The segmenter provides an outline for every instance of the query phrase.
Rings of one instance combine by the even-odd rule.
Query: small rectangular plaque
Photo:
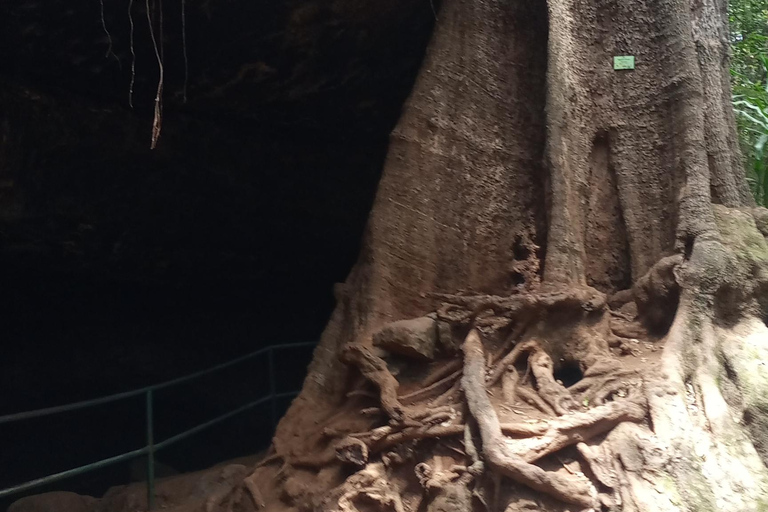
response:
[[[630,70],[635,69],[635,56],[613,56],[613,64],[614,70]]]

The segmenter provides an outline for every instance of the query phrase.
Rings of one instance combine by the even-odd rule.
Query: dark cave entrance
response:
[[[126,105],[131,64],[126,6],[114,4],[77,8],[65,2],[0,4],[0,46],[16,49],[0,55],[0,293],[3,351],[0,361],[0,415],[94,398],[172,379],[233,358],[268,344],[316,341],[334,308],[333,283],[343,281],[355,260],[387,149],[388,137],[418,70],[434,21],[433,5],[402,0],[365,6],[353,1],[327,3],[302,0],[295,2],[189,4],[186,15],[189,64],[188,105],[181,102],[182,69],[178,8],[165,5],[166,92],[162,135],[157,150],[149,151],[152,106],[157,84],[157,67],[140,3],[134,3],[136,70],[133,111]],[[0,488],[142,447],[145,443],[143,398],[26,422],[0,425]],[[267,360],[261,359],[156,395],[156,439],[161,440],[257,398],[267,386]],[[272,431],[272,410],[268,403],[158,453],[158,461],[179,471],[192,471],[266,448]],[[132,469],[126,463],[25,493],[62,490],[101,496],[110,486],[129,482]],[[312,354],[307,349],[281,352],[274,362],[281,376],[277,392],[299,389]],[[113,56],[106,58],[103,24],[110,29]],[[0,501],[2,511],[24,493]],[[276,406],[280,415],[291,400],[286,398]]]
[[[565,361],[560,364],[558,368],[555,369],[554,374],[555,379],[560,381],[566,388],[574,385],[583,379],[583,374],[577,362],[572,361]]]
[[[344,280],[355,260],[386,152],[387,134],[336,137],[314,131],[281,131],[185,118],[183,132],[168,119],[161,148],[150,154],[143,137],[132,142],[141,148],[123,152],[113,149],[122,132],[82,136],[83,142],[48,156],[25,163],[14,186],[20,214],[6,211],[0,229],[0,310],[3,316],[4,356],[0,362],[0,387],[5,391],[0,415],[90,399],[180,377],[269,345],[317,340],[334,307],[333,284]],[[0,489],[139,448],[145,444],[144,407],[141,397],[97,408],[0,426],[3,443]],[[261,397],[269,390],[268,361],[262,357],[198,381],[156,394],[156,439],[162,440]],[[266,403],[156,454],[159,461],[179,472],[197,471],[227,460],[255,454],[268,446],[274,424],[271,403]],[[141,477],[142,465],[125,463],[31,491],[65,490],[100,496],[110,487]],[[313,351],[306,348],[276,353],[277,393],[299,390]],[[283,397],[276,406],[278,418],[291,401]],[[3,510],[22,494],[0,501]],[[96,137],[105,137],[103,149],[93,144]]]
[[[104,204],[89,204],[90,198],[104,199],[97,167],[83,166],[74,150],[71,159],[58,158],[59,170],[84,173],[65,184],[51,174],[41,177],[30,201],[46,214],[3,225],[0,270],[4,357],[0,365],[0,387],[5,390],[0,415],[94,398],[180,377],[268,345],[317,340],[334,307],[333,284],[344,280],[356,257],[386,148],[386,137],[348,141],[323,140],[317,136],[267,137],[241,130],[223,135],[202,130],[171,158],[162,152],[124,161],[113,177],[121,182]],[[140,397],[96,408],[0,426],[3,451],[0,478],[1,488],[143,447],[145,439],[144,400]],[[269,391],[268,361],[264,356],[191,383],[155,394],[156,440],[162,440],[259,398]],[[273,426],[272,405],[266,403],[157,453],[157,460],[179,472],[197,471],[227,460],[255,454],[268,446]],[[124,463],[32,491],[66,490],[99,496],[111,486],[142,478],[142,464]],[[313,350],[304,348],[276,352],[277,393],[300,389]],[[66,200],[98,211],[77,221],[49,211]],[[281,398],[275,407],[279,418],[291,398]],[[169,153],[176,137],[169,127],[165,136]],[[1,510],[23,495],[18,495],[0,502]],[[46,241],[36,246],[31,231]],[[131,185],[130,174],[142,182]]]

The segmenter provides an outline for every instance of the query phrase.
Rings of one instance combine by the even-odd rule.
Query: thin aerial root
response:
[[[469,410],[479,428],[484,458],[490,467],[518,483],[525,485],[537,491],[545,493],[565,502],[576,504],[585,508],[595,507],[597,503],[597,491],[587,478],[548,472],[537,466],[528,463],[510,451],[503,436],[497,415],[488,397],[485,385],[485,370],[483,346],[478,332],[473,328],[467,336],[463,346],[465,361],[462,385]]]
[[[188,75],[189,75],[188,68],[187,42],[186,33],[186,11],[185,0],[181,0],[181,10],[182,32],[182,44],[184,64],[184,71],[183,94],[183,102],[187,104],[187,97]]]
[[[120,67],[120,60],[117,56],[113,51],[113,43],[111,35],[107,28],[105,19],[104,8],[104,4],[103,0],[100,0],[100,16],[102,28],[107,38],[108,42],[108,47],[105,54],[105,58],[114,57]]]
[[[610,371],[605,373],[589,374],[589,370],[585,373],[585,377],[567,389],[574,397],[591,389],[603,387],[608,383],[620,379],[624,379],[634,377],[639,377],[637,371],[633,370],[619,370]]]
[[[135,81],[135,71],[136,57],[134,45],[134,22],[132,14],[132,10],[133,0],[128,0],[128,18],[130,27],[129,36],[130,40],[129,42],[131,57],[131,77],[128,94],[128,103],[130,108],[133,109],[133,93]]]
[[[162,124],[162,97],[164,81],[164,69],[163,62],[155,34],[151,15],[150,0],[146,0],[147,19],[148,21],[150,34],[159,69],[159,77],[155,100],[154,113],[152,128],[151,149],[155,149],[161,132]]]
[[[254,473],[247,477],[243,480],[246,490],[247,490],[256,510],[258,510],[266,507],[262,494],[253,478],[256,474]]]
[[[540,436],[517,440],[509,446],[510,451],[519,456],[527,462],[532,462],[567,447],[592,438],[608,431],[620,423],[627,421],[636,422],[642,421],[646,415],[646,410],[643,404],[629,400],[617,402],[611,402],[584,412],[574,413],[551,420],[547,422],[548,430]]]

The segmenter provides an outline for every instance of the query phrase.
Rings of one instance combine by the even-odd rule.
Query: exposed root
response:
[[[395,512],[405,512],[401,498],[398,494],[393,491],[388,481],[384,465],[380,463],[367,465],[369,466],[351,476],[342,486],[341,493],[335,512],[357,512],[361,509],[356,506],[362,497],[367,501],[372,501],[378,505],[381,510],[387,510]]]
[[[457,324],[469,324],[482,313],[490,310],[497,316],[514,319],[524,318],[538,311],[559,307],[574,308],[580,308],[586,311],[597,311],[605,307],[606,301],[605,295],[592,288],[586,287],[553,292],[537,293],[528,293],[503,297],[499,296],[484,295],[466,296],[446,294],[430,294],[430,296],[443,300],[444,304],[437,313],[439,319]]]
[[[186,8],[186,0],[181,0],[181,11],[182,33],[182,43],[184,66],[183,98],[183,103],[187,104],[187,93],[189,73],[188,57],[187,52]]]
[[[397,395],[399,384],[389,370],[385,361],[371,352],[370,348],[360,344],[350,344],[344,350],[341,357],[345,363],[353,365],[358,368],[362,375],[376,385],[380,392],[380,399],[382,407],[392,420],[403,423],[407,420],[406,410],[401,404]]]
[[[133,93],[135,81],[135,74],[136,56],[134,42],[134,22],[132,12],[133,0],[129,0],[128,3],[129,37],[129,45],[131,56],[131,77],[128,94],[128,103],[130,108],[133,109]]]
[[[560,500],[587,508],[596,506],[597,491],[586,477],[570,476],[546,471],[539,467],[528,463],[509,449],[503,437],[496,413],[487,395],[485,384],[485,362],[482,344],[478,333],[473,328],[468,335],[464,343],[465,366],[462,384],[469,409],[479,428],[484,458],[491,468],[519,483],[527,486],[537,491],[548,494]]]
[[[520,332],[495,345],[492,357],[484,349],[478,329],[472,328],[464,340],[464,369],[445,363],[420,384],[420,389],[398,397],[398,381],[381,358],[363,345],[348,346],[343,359],[360,370],[361,378],[377,386],[380,409],[366,403],[352,409],[361,417],[363,409],[373,414],[374,428],[358,422],[356,432],[326,428],[326,452],[312,460],[286,460],[289,465],[335,466],[341,472],[353,465],[366,468],[347,479],[338,502],[340,512],[379,510],[437,512],[504,509],[504,500],[510,498],[510,488],[496,484],[494,479],[506,477],[530,490],[585,509],[679,512],[679,495],[694,501],[701,492],[687,467],[699,463],[708,482],[721,480],[729,484],[728,490],[707,490],[705,498],[724,495],[735,504],[737,484],[746,481],[755,495],[748,471],[733,477],[717,465],[694,457],[699,449],[732,463],[736,456],[729,455],[730,446],[714,444],[715,449],[696,443],[718,433],[728,419],[726,407],[711,398],[715,379],[696,370],[690,373],[692,397],[685,403],[669,381],[688,366],[662,366],[657,375],[626,369],[609,352],[604,341],[612,326],[625,334],[637,327],[629,307],[627,315],[599,312],[602,316],[570,311],[545,312],[525,341],[519,341]],[[536,314],[549,303],[584,306],[577,293],[515,296],[505,304],[491,299],[493,313],[509,315],[514,308]],[[500,398],[495,385],[501,383],[502,407],[522,400],[546,414],[547,419],[501,424],[493,405]],[[568,389],[555,377],[555,360],[577,362],[584,375]],[[665,361],[688,361],[680,349],[687,329],[665,339]],[[461,297],[450,313],[467,320],[488,304],[479,300],[474,311],[467,308],[472,299]],[[558,452],[575,445],[581,460],[561,460],[564,469],[544,470],[561,458]],[[425,492],[415,497],[408,483],[413,481],[412,467]],[[707,325],[702,314],[694,321],[683,318],[676,323],[685,327]],[[642,423],[648,416],[649,401],[652,405],[654,432]],[[524,325],[519,318],[509,318],[505,328]],[[516,489],[514,493],[522,504],[528,489]],[[490,331],[491,340],[499,340],[499,331]],[[693,342],[712,342],[702,334]],[[464,400],[467,408],[447,404]],[[389,485],[378,485],[374,473]],[[680,430],[686,436],[666,434]],[[691,510],[703,510],[695,501]],[[686,419],[694,420],[695,425],[685,425]],[[684,444],[676,445],[669,441],[684,440]],[[714,348],[705,352],[717,357]]]
[[[447,403],[456,403],[460,394],[461,390],[461,381],[457,379],[449,389],[444,393],[432,401],[431,404],[433,406],[439,406],[443,405]]]
[[[521,356],[538,348],[538,345],[535,341],[532,340],[517,344],[504,358],[499,361],[487,380],[486,385],[489,387],[495,385],[505,372],[514,365]]]
[[[210,495],[205,502],[204,508],[205,512],[212,512],[223,509],[226,512],[232,512],[235,505],[239,503],[242,499],[244,490],[246,488],[245,483],[241,485],[237,485],[231,488],[223,488],[218,490]]]
[[[518,372],[512,367],[510,367],[507,372],[504,373],[502,379],[502,391],[504,399],[506,403],[512,405],[516,402],[518,385],[520,378]]]
[[[107,29],[104,11],[104,4],[103,0],[100,0],[100,18],[102,29],[107,39],[108,43],[108,47],[105,54],[105,58],[113,57],[118,63],[120,66],[120,61],[116,54],[113,51],[113,41],[110,33],[108,29]]]
[[[468,473],[474,476],[480,476],[484,471],[484,464],[480,457],[479,453],[474,441],[473,429],[468,422],[464,429],[464,445],[467,456],[470,458],[471,463],[467,470]]]
[[[566,388],[561,384],[556,381],[553,375],[553,363],[551,358],[544,350],[538,349],[529,357],[529,364],[532,372],[536,380],[537,387],[541,396],[553,409],[558,415],[562,415],[577,409],[577,405]]]
[[[437,458],[435,468],[423,462],[415,467],[416,473],[420,483],[424,489],[432,498],[427,507],[427,512],[468,512],[472,510],[471,503],[471,495],[468,488],[468,484],[472,477],[464,468],[456,467],[444,469]]]
[[[543,435],[516,441],[510,444],[510,450],[527,462],[532,462],[567,447],[592,438],[608,431],[620,423],[625,421],[638,422],[643,420],[646,416],[647,411],[639,396],[637,401],[626,400],[618,402],[611,402],[584,412],[575,413],[552,420],[547,422],[549,428]]]
[[[340,443],[335,446],[335,455],[338,460],[358,466],[363,466],[368,462],[369,454],[368,446],[360,440],[352,437],[345,437]]]
[[[621,317],[615,316],[615,312],[612,312],[612,316],[610,324],[611,330],[614,335],[621,338],[632,339],[644,339],[648,337],[647,329],[638,322],[631,320],[627,320]]]
[[[428,427],[411,427],[393,432],[392,427],[382,427],[371,432],[370,437],[364,435],[365,442],[369,444],[372,453],[380,452],[404,442],[432,438],[442,438],[459,436],[464,432],[465,424],[454,424],[450,425],[440,425]],[[532,436],[544,434],[547,430],[547,426],[542,423],[506,423],[500,425],[500,430],[505,434],[513,436]]]
[[[255,480],[256,473],[254,472],[243,480],[243,483],[251,499],[256,510],[258,510],[266,507],[266,505],[262,494]]]
[[[150,0],[146,0],[146,12],[150,34],[159,70],[158,84],[154,104],[154,112],[152,128],[151,149],[155,149],[161,132],[162,122],[162,104],[164,81],[164,64],[155,34],[150,5]],[[159,24],[162,31],[162,17]],[[162,35],[161,37],[161,45],[162,43]]]

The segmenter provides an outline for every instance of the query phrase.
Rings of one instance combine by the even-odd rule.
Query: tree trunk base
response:
[[[395,357],[367,342],[346,346],[338,356],[354,370],[347,399],[332,410],[292,451],[290,439],[275,438],[275,452],[249,477],[245,492],[237,495],[241,509],[416,512],[431,511],[619,510],[624,511],[761,510],[768,505],[768,471],[758,450],[765,446],[764,426],[768,423],[768,329],[763,322],[763,291],[768,280],[768,246],[748,212],[714,207],[723,241],[697,241],[687,258],[664,259],[629,293],[639,302],[653,296],[654,289],[679,286],[679,304],[669,331],[661,338],[647,334],[628,301],[619,301],[587,288],[521,294],[508,297],[448,296],[433,318],[450,326],[463,352],[444,350],[437,362],[427,363]],[[660,275],[674,276],[676,283],[661,280]],[[644,338],[624,338],[630,333]]]

